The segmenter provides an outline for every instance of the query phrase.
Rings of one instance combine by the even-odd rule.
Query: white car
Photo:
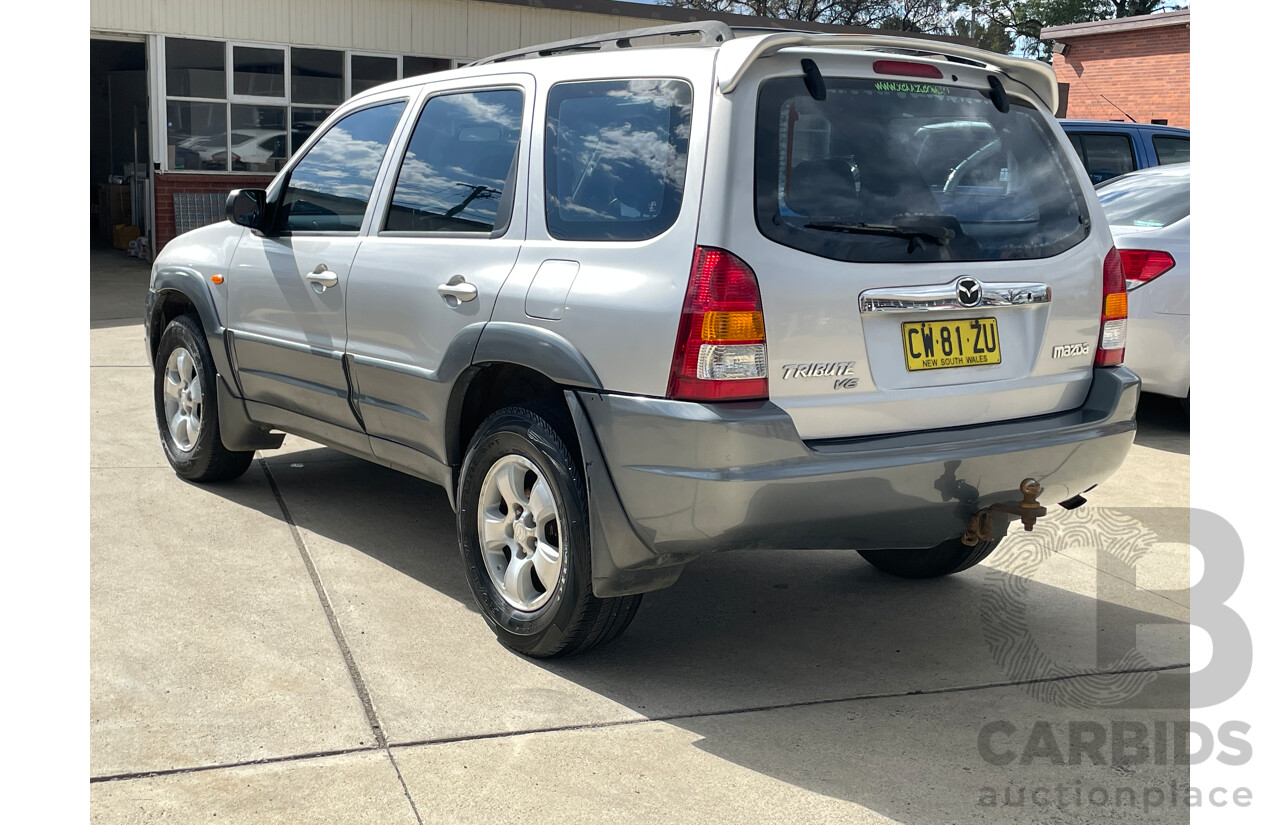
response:
[[[1125,363],[1142,377],[1142,390],[1188,401],[1190,390],[1190,163],[1148,168],[1106,181],[1096,189],[1121,258],[1128,289],[1128,332]]]
[[[287,132],[280,130],[252,129],[231,132],[231,151],[232,171],[277,171],[288,157],[287,144]],[[225,144],[209,144],[196,148],[202,158],[215,164],[220,168],[225,168],[227,150]]]

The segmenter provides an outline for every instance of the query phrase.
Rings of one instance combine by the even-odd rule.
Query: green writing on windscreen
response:
[[[898,81],[877,81],[873,87],[878,91],[884,91],[939,95],[947,95],[950,91],[949,87],[927,84]]]

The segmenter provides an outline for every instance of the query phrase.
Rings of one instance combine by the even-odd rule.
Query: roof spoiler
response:
[[[731,94],[756,60],[774,55],[786,48],[845,49],[854,50],[887,50],[937,56],[997,71],[1029,88],[1051,112],[1057,112],[1058,92],[1056,73],[1051,66],[1040,61],[998,54],[974,47],[940,41],[887,35],[865,34],[826,34],[789,32],[732,40],[720,46],[719,68],[720,74],[719,89],[725,95]]]

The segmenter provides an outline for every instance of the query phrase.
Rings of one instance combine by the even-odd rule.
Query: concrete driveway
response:
[[[1187,717],[1189,440],[1176,406],[1144,399],[1139,439],[1123,469],[1075,512],[1057,511],[1035,533],[1008,539],[986,565],[947,580],[920,582],[889,579],[849,552],[728,553],[693,564],[673,588],[650,595],[624,638],[585,657],[551,662],[527,660],[500,647],[473,608],[457,555],[452,514],[441,489],[292,436],[233,483],[202,487],[181,482],[167,467],[157,437],[140,317],[147,267],[111,252],[93,257],[91,344],[91,817],[94,822],[558,822],[1185,822],[1188,770],[1162,755]]]

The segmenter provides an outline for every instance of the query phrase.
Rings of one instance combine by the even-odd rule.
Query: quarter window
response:
[[[1163,165],[1190,161],[1190,142],[1188,138],[1163,136],[1153,136],[1153,142],[1159,165]]]
[[[631,80],[558,83],[548,91],[545,162],[547,230],[553,237],[566,240],[642,240],[655,237],[673,226],[680,209],[685,181],[692,107],[692,88],[686,81],[673,79],[635,79]]]
[[[393,131],[405,107],[404,100],[354,112],[330,127],[291,171],[282,202],[279,226],[285,231],[332,231],[355,232],[360,229],[372,189]]]
[[[497,90],[439,96],[429,100],[420,116],[398,174],[385,228],[389,231],[430,232],[488,232],[504,231],[510,214],[516,154],[521,134],[523,95],[519,90]]]
[[[1096,184],[1114,177],[1134,171],[1137,167],[1130,138],[1123,134],[1080,133],[1072,141],[1090,176],[1091,182]]]

